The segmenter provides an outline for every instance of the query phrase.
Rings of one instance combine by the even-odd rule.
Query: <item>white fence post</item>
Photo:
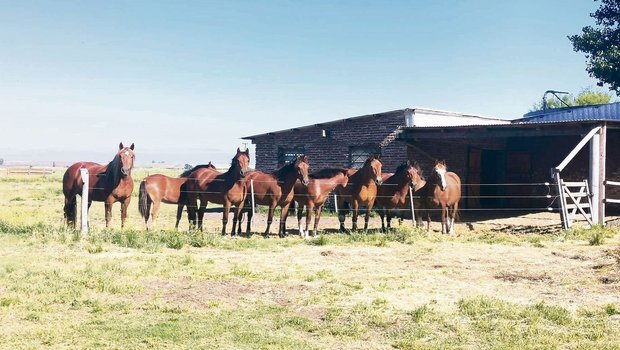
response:
[[[337,196],[335,192],[334,195],[334,206],[336,214],[338,214],[338,209]]]
[[[83,183],[83,186],[81,200],[81,233],[85,235],[88,231],[88,203],[89,181],[89,171],[85,168],[81,168],[80,171]]]
[[[412,217],[413,227],[417,227],[417,224],[415,218],[415,211],[414,206],[413,193],[412,186],[409,186],[409,193],[410,197],[411,211]]]

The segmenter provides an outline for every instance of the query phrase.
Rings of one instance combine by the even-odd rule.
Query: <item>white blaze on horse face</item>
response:
[[[436,168],[435,170],[438,175],[439,175],[440,179],[440,186],[442,191],[445,191],[447,187],[446,182],[445,176],[446,174],[446,170],[443,168]]]
[[[129,152],[127,151],[125,151],[125,156],[129,156]]]

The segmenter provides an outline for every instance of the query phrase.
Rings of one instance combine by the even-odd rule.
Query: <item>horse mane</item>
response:
[[[422,169],[419,163],[416,161],[410,162],[412,161],[408,161],[403,163],[398,166],[395,172],[395,174],[399,174],[400,172],[404,172],[410,166],[414,167],[420,176],[421,178],[422,176]]]
[[[341,168],[326,168],[314,173],[309,175],[310,178],[316,179],[320,179],[331,178],[339,174],[347,175],[347,169]]]
[[[294,171],[295,167],[295,163],[291,162],[272,172],[271,174],[277,178],[281,178],[293,171]]]
[[[194,167],[190,169],[185,171],[178,176],[180,177],[187,177],[193,172],[196,170],[204,168],[210,168],[215,169],[215,166],[210,162],[207,164],[202,164],[195,166]]]
[[[397,167],[395,171],[395,175],[406,171],[412,164],[409,162],[404,162]]]
[[[105,177],[105,181],[112,187],[110,188],[114,188],[120,183],[121,175],[121,169],[122,165],[120,156],[117,153],[111,162],[107,165],[105,173],[102,175]]]

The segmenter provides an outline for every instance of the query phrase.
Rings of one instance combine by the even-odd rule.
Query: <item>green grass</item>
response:
[[[611,274],[619,270],[616,232],[601,227],[548,234],[532,233],[519,235],[480,231],[461,237],[433,234],[403,225],[384,235],[374,230],[344,234],[323,234],[305,241],[296,237],[264,239],[259,235],[236,239],[220,236],[218,223],[206,227],[205,232],[163,229],[145,231],[133,203],[127,229],[119,230],[117,206],[112,229],[102,229],[103,208],[92,205],[91,229],[87,235],[64,228],[62,220],[62,193],[59,188],[61,173],[47,177],[0,177],[0,323],[0,349],[44,348],[69,349],[113,348],[258,349],[343,349],[347,348],[412,349],[620,349],[620,305],[611,294],[601,303],[580,301],[572,308],[550,296],[544,302],[537,299],[517,302],[489,287],[490,292],[474,292],[481,282],[466,275],[480,273],[473,264],[483,259],[502,261],[510,249],[532,252],[535,257],[548,258],[552,251],[569,251],[564,256],[589,255],[602,260],[609,251],[605,269],[576,277],[548,277],[552,282],[519,281],[513,282],[494,281],[496,288],[518,286],[565,294],[582,287],[581,295],[599,289],[597,274]],[[463,249],[469,251],[480,249],[493,253],[475,259],[467,254],[451,260],[446,254]],[[536,275],[537,261],[530,261],[525,268]],[[173,215],[175,208],[167,206],[163,215]],[[146,174],[135,171],[136,181]],[[590,260],[579,266],[591,266]],[[500,247],[503,254],[493,254]],[[465,282],[469,288],[458,289]],[[444,295],[453,288],[449,298]]]

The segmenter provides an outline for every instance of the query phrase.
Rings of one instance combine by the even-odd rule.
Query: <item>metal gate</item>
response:
[[[566,182],[561,179],[558,172],[558,175],[556,179],[560,193],[561,209],[563,228],[565,229],[569,229],[574,221],[577,214],[581,214],[586,220],[591,227],[593,225],[592,208],[592,197],[589,188],[588,181],[584,180],[579,182]]]

